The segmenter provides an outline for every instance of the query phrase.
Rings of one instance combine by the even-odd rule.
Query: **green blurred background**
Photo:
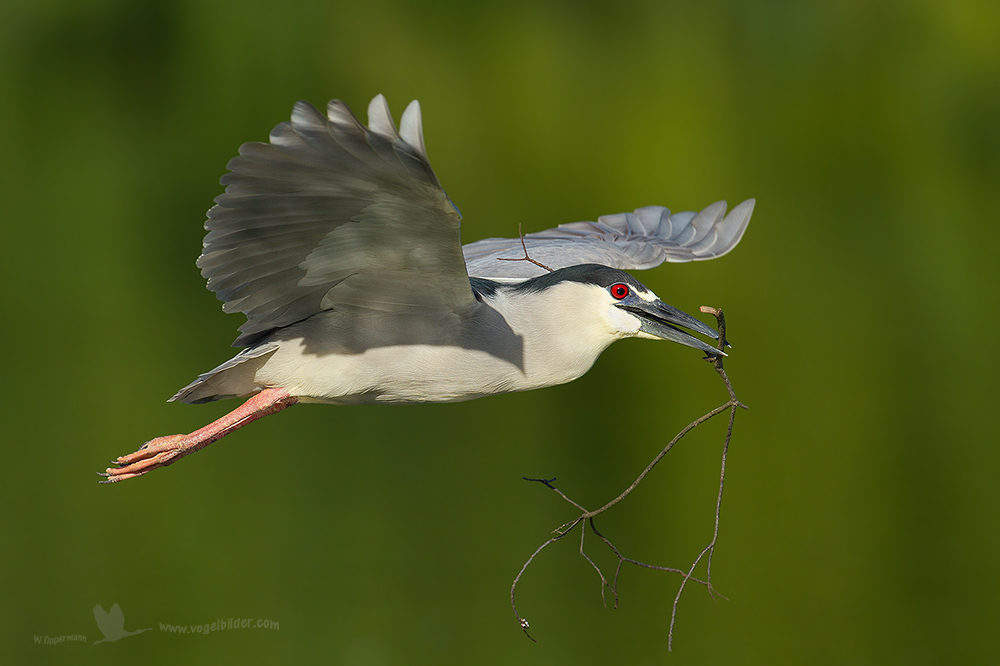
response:
[[[1000,8],[996,2],[429,2],[100,2],[6,0],[0,7],[0,170],[4,452],[0,522],[0,638],[6,663],[655,664],[927,664],[1000,662],[997,403],[997,186],[1000,180]],[[397,115],[413,97],[422,100],[427,147],[438,176],[465,216],[465,241],[660,204],[683,210],[757,197],[754,219],[740,247],[722,261],[664,267],[638,276],[668,302],[691,313],[702,303],[725,307],[735,348],[727,368],[748,411],[737,418],[713,577],[726,602],[692,585],[681,602],[672,655],[665,636],[678,576],[626,568],[618,610],[602,607],[597,578],[569,540],[547,550],[521,581],[518,604],[539,643],[524,638],[509,608],[509,584],[527,556],[574,511],[549,491],[520,477],[551,475],[578,502],[595,507],[618,493],[681,426],[725,400],[720,381],[692,349],[634,340],[613,345],[585,378],[563,387],[460,404],[411,407],[298,407],[254,425],[173,467],[119,486],[99,486],[94,472],[153,436],[194,430],[234,407],[234,401],[194,407],[163,402],[177,389],[228,357],[242,316],[225,316],[194,266],[219,177],[242,141],[263,139],[301,97],[320,105],[337,96],[359,113],[381,91]],[[629,557],[685,568],[710,538],[724,421],[720,418],[683,441],[634,495],[598,523]],[[200,625],[221,618],[264,618],[281,627],[181,636],[159,631],[159,623]],[[153,631],[101,646],[91,608],[120,603],[127,628]],[[79,634],[88,642],[38,646],[33,637]],[[592,543],[601,565],[614,562]]]

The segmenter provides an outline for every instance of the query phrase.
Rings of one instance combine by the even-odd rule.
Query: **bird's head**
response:
[[[616,339],[631,337],[669,340],[713,354],[719,354],[717,348],[682,330],[684,328],[713,339],[718,339],[718,333],[702,322],[660,300],[652,291],[629,274],[617,269],[595,264],[584,264],[558,270],[522,283],[519,289],[536,294],[562,320],[578,327],[575,334],[582,338],[593,338],[594,344],[606,346]]]

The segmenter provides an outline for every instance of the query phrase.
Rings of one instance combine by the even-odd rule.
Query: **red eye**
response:
[[[613,297],[619,300],[623,299],[629,295],[630,291],[628,286],[622,283],[616,283],[610,287],[610,292]]]

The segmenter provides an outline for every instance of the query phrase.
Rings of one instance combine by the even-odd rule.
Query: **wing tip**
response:
[[[735,206],[723,217],[715,222],[711,229],[715,232],[715,238],[709,243],[705,243],[703,247],[696,249],[692,247],[696,255],[695,260],[705,260],[717,258],[723,256],[735,248],[741,240],[749,224],[755,204],[755,197],[743,201]]]
[[[423,134],[421,108],[418,100],[412,100],[406,108],[403,113],[400,120],[400,132],[402,140],[411,146],[424,160],[428,160]]]
[[[384,95],[380,93],[373,97],[369,103],[367,111],[368,115],[368,126],[369,130],[386,138],[392,141],[400,139],[400,135],[395,126],[388,103]]]

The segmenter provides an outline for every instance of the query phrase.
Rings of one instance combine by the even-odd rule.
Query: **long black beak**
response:
[[[640,330],[650,335],[682,344],[713,354],[725,353],[676,327],[680,326],[714,339],[718,340],[718,333],[707,325],[685,313],[659,300],[649,302],[633,302],[623,308],[638,316],[641,322]]]

